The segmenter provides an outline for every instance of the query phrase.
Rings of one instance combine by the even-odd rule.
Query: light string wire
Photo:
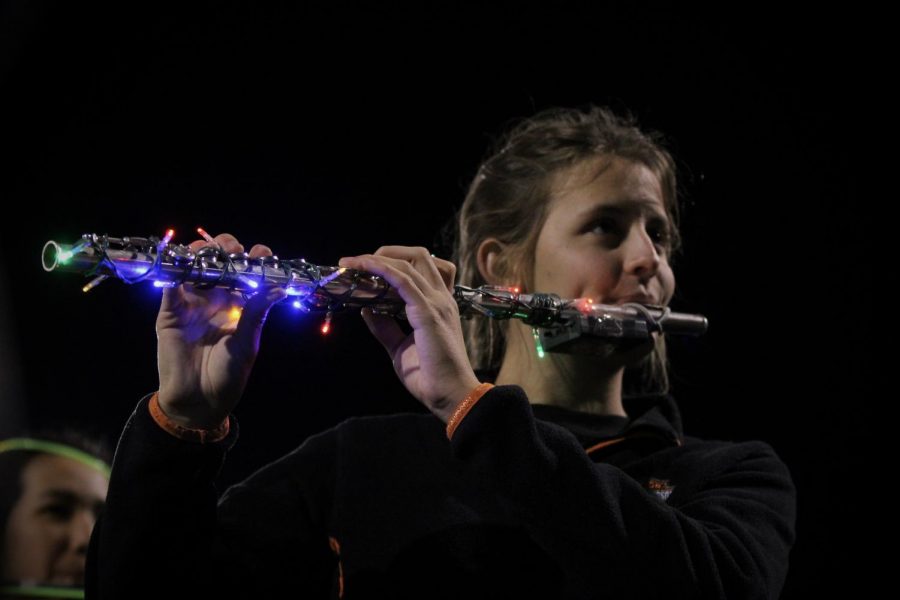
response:
[[[164,238],[112,237],[87,233],[75,246],[67,247],[49,241],[45,247],[55,248],[56,253],[52,260],[45,255],[45,270],[51,271],[59,266],[63,268],[77,253],[80,262],[67,268],[96,278],[84,288],[86,292],[111,276],[132,285],[152,278],[160,288],[190,284],[201,290],[220,287],[241,293],[246,301],[262,284],[282,285],[294,300],[294,306],[308,312],[326,312],[323,334],[328,332],[332,312],[348,308],[370,307],[376,313],[405,318],[403,299],[387,295],[393,288],[383,277],[357,270],[340,267],[321,267],[303,259],[281,260],[276,256],[251,257],[246,253],[227,253],[206,233],[210,245],[194,251],[188,246],[170,243],[174,232],[170,229]],[[563,300],[558,295],[538,293],[520,294],[518,288],[491,286],[471,287],[455,285],[452,292],[463,319],[478,314],[495,319],[519,319],[536,328],[576,327],[586,332],[595,330],[588,323],[594,321],[643,321],[642,334],[628,333],[627,337],[656,332],[676,331],[680,334],[699,335],[706,330],[706,317],[672,312],[669,307],[649,307],[636,303],[608,307],[607,313],[590,299]],[[621,308],[627,308],[632,312],[623,314]],[[336,285],[328,285],[337,279]]]

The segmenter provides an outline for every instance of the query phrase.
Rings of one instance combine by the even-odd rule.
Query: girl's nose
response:
[[[633,273],[643,279],[653,276],[658,270],[660,262],[660,256],[654,242],[642,224],[635,224],[624,243],[625,262],[624,267],[626,272]]]

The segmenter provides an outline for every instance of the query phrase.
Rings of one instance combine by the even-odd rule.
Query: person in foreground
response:
[[[219,495],[214,480],[239,431],[233,413],[252,369],[268,309],[285,295],[281,289],[266,289],[245,301],[223,290],[166,289],[157,322],[160,388],[139,402],[119,440],[105,512],[94,531],[88,561],[88,598],[156,597],[439,598],[777,598],[783,585],[794,538],[795,491],[788,469],[765,442],[704,441],[684,435],[677,407],[666,386],[664,338],[603,356],[549,354],[539,360],[528,325],[477,319],[462,324],[451,291],[457,278],[464,285],[496,284],[608,304],[669,304],[676,285],[670,261],[678,246],[675,167],[656,137],[604,108],[546,110],[510,129],[478,171],[460,211],[453,262],[444,260],[419,247],[383,246],[372,254],[342,258],[339,265],[381,275],[402,295],[412,333],[407,335],[392,317],[361,311],[370,330],[386,349],[398,378],[429,413],[353,418],[306,440],[300,447]],[[230,253],[244,251],[237,238],[221,233],[214,242]],[[250,256],[271,255],[267,246],[255,245]],[[240,320],[231,321],[230,309],[242,304]]]

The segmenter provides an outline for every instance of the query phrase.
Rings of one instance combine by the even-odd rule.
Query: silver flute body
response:
[[[305,311],[331,313],[350,308],[369,307],[375,312],[405,318],[405,303],[394,288],[381,276],[343,267],[314,265],[303,259],[283,260],[273,256],[252,259],[247,253],[229,254],[212,245],[195,252],[185,245],[169,243],[168,239],[128,237],[116,238],[104,235],[86,234],[75,244],[46,243],[42,255],[44,270],[78,272],[92,278],[85,291],[108,278],[116,278],[129,283],[152,281],[157,287],[168,287],[188,283],[200,288],[220,287],[247,294],[266,287],[279,286],[287,291],[286,301]],[[585,352],[584,342],[589,339],[645,341],[655,332],[676,335],[700,335],[707,330],[707,319],[701,315],[671,312],[667,307],[635,304],[613,305],[595,304],[589,299],[563,299],[554,294],[520,293],[515,289],[490,286],[475,288],[457,285],[453,292],[463,318],[479,315],[496,319],[518,319],[533,326],[548,351]]]

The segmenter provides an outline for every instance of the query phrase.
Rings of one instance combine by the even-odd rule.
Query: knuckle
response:
[[[447,321],[451,322],[458,317],[458,309],[455,303],[447,303],[443,304],[436,309],[436,312],[443,321]]]

